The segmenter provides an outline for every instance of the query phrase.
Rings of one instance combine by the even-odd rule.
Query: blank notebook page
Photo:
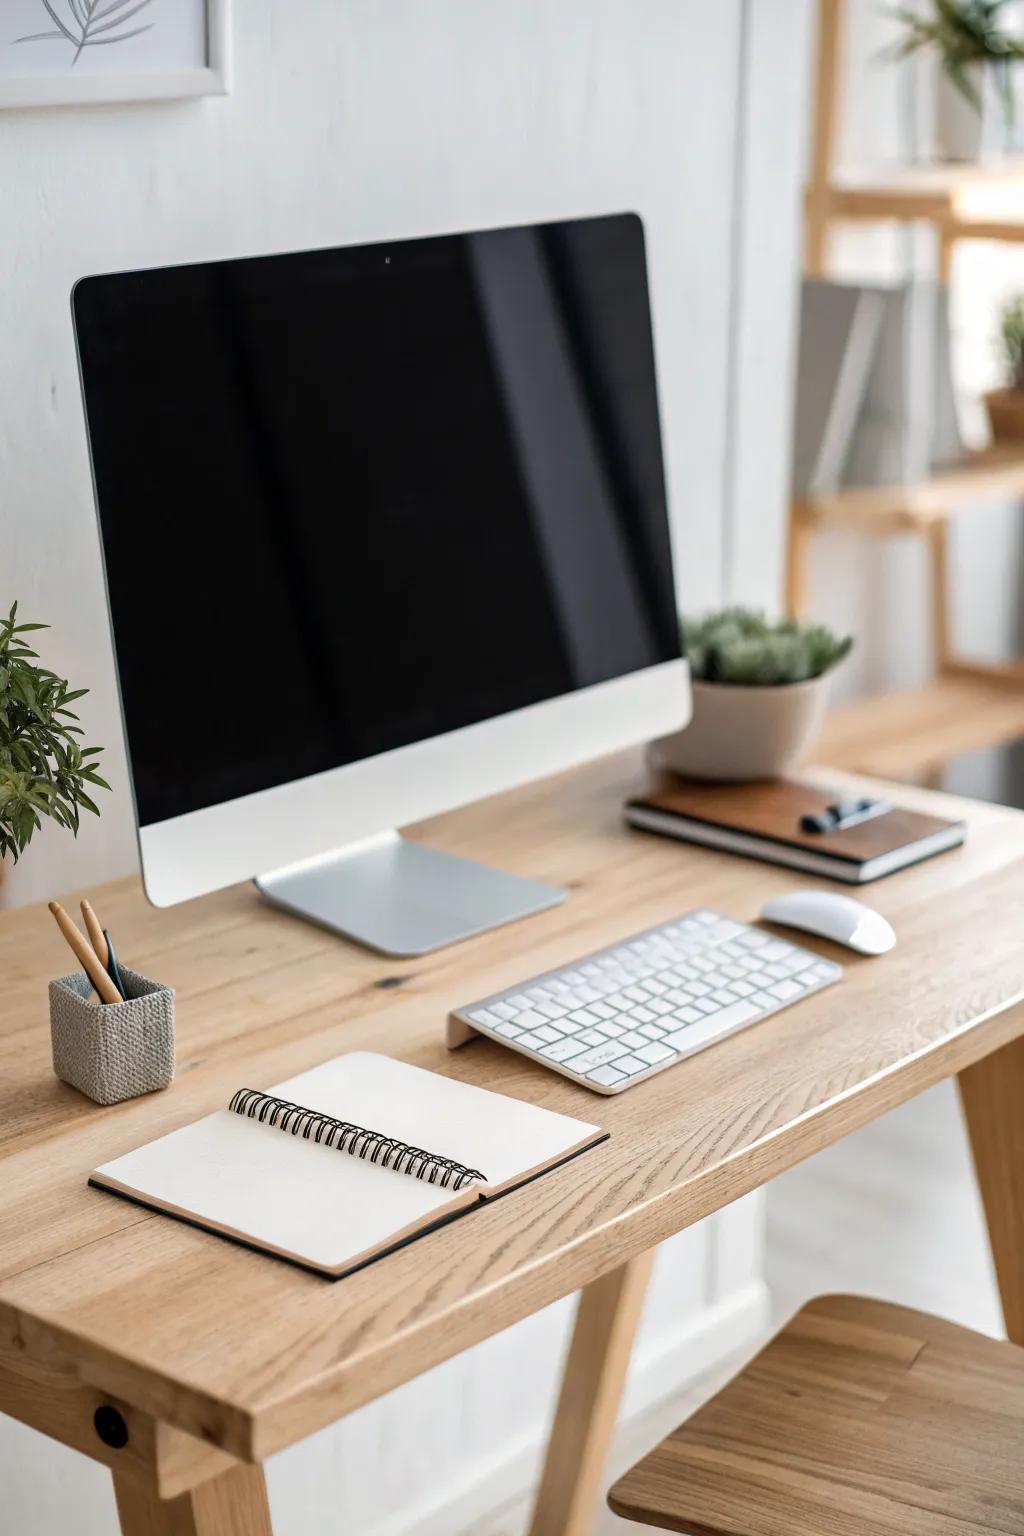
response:
[[[98,1184],[332,1274],[347,1269],[477,1196],[478,1186],[459,1194],[224,1109],[104,1165],[92,1175]],[[488,1190],[519,1180],[601,1138],[597,1127],[372,1053],[350,1053],[274,1086],[269,1093],[453,1159],[485,1174]]]

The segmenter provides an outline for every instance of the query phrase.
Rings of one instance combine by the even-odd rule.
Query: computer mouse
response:
[[[876,911],[854,898],[832,892],[808,889],[795,891],[773,898],[766,903],[760,914],[764,920],[818,934],[865,955],[880,955],[892,949],[896,942],[895,932],[887,920]]]

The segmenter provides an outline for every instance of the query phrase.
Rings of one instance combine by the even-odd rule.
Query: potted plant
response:
[[[38,655],[25,640],[25,634],[49,627],[38,623],[18,623],[16,602],[5,619],[0,620],[0,860],[7,856],[16,863],[45,816],[77,835],[81,809],[100,814],[86,787],[110,789],[95,767],[102,748],[80,746],[78,739],[82,733],[71,704],[89,691],[70,688],[67,681],[38,664]]]
[[[905,25],[903,38],[886,54],[900,61],[924,49],[937,55],[940,67],[936,81],[935,110],[936,151],[941,160],[977,161],[985,145],[986,114],[993,108],[1003,121],[1000,148],[1004,150],[1014,122],[1013,65],[1024,58],[1024,41],[1008,33],[1002,25],[1002,13],[1009,0],[930,0],[924,10],[901,6],[890,12]]]
[[[1000,344],[1008,382],[1007,386],[987,393],[984,397],[993,439],[997,441],[1019,441],[1024,439],[1024,294],[1019,294],[1005,306],[1002,312],[1000,327]]]
[[[761,613],[733,607],[696,620],[682,620],[682,632],[691,672],[693,704],[692,722],[683,730],[651,744],[651,764],[693,778],[732,781],[769,779],[781,775],[811,746],[822,724],[831,672],[853,647],[851,637],[839,638],[822,626],[802,624],[792,618],[771,624]]]

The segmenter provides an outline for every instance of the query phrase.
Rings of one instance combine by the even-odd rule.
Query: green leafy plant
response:
[[[0,622],[0,856],[10,855],[15,863],[46,816],[77,835],[81,809],[100,815],[85,786],[110,789],[95,767],[102,748],[80,746],[76,739],[83,734],[70,704],[87,693],[88,689],[70,689],[68,682],[38,664],[38,655],[24,639],[25,633],[49,628],[43,623],[17,623],[17,602]]]
[[[1024,391],[1024,294],[1018,294],[1002,311],[1000,326],[1001,349],[1013,390]]]
[[[991,68],[998,88],[1007,125],[1012,124],[1014,116],[1012,65],[1024,58],[1024,41],[1004,31],[1001,14],[1010,0],[931,0],[925,12],[903,5],[887,12],[904,24],[904,35],[884,56],[900,61],[925,48],[938,52],[943,69],[962,96],[980,113],[982,106],[981,95],[968,69],[971,64],[981,64]]]
[[[852,637],[839,638],[823,626],[802,624],[790,618],[772,624],[759,612],[737,607],[713,613],[699,619],[683,619],[682,632],[692,676],[699,681],[738,685],[771,686],[803,682],[818,677],[836,666],[852,650]]]

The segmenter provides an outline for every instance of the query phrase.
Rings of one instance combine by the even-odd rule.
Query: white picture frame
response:
[[[48,73],[34,72],[17,73],[5,58],[6,69],[0,66],[0,108],[20,108],[175,99],[227,94],[231,87],[230,62],[230,0],[197,0],[204,10],[206,55],[205,63],[187,67],[176,64],[164,69],[158,65],[136,70],[120,68],[99,72],[72,74],[70,68],[55,68]],[[43,21],[60,0],[40,0],[45,6]],[[128,0],[120,0],[121,5],[129,4],[128,16],[133,12]],[[165,3],[169,0],[147,0],[151,4]],[[77,0],[77,9],[83,10],[83,0]]]

